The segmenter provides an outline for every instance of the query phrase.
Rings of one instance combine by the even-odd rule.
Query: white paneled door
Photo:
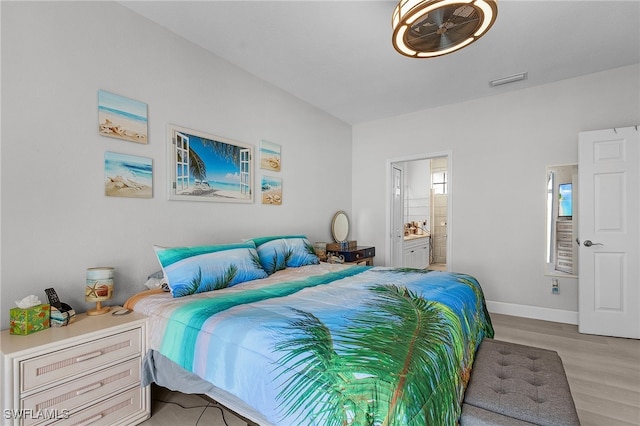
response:
[[[579,233],[579,332],[584,333],[633,338],[640,338],[640,147],[638,126],[579,133]]]

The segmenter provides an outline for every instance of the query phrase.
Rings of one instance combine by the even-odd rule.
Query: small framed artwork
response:
[[[260,168],[262,169],[274,171],[279,172],[281,169],[281,146],[278,144],[264,140],[262,140],[260,144]]]
[[[105,195],[113,197],[146,198],[152,198],[153,191],[152,186],[153,176],[152,159],[143,157],[111,152],[105,152]]]
[[[282,205],[282,179],[280,178],[266,176],[262,176],[261,188],[262,196],[262,204],[278,205]]]
[[[169,200],[250,203],[254,202],[253,187],[253,146],[210,134],[173,125],[168,125],[168,134],[169,182]]]
[[[100,90],[98,93],[98,111],[99,131],[100,135],[129,141],[144,144],[148,144],[148,127],[147,104],[145,103],[114,94],[109,92]]]

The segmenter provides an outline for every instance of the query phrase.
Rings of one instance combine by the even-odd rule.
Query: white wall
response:
[[[306,233],[311,240],[326,241],[330,238],[329,224],[335,210],[349,210],[351,202],[351,127],[212,55],[113,2],[1,2],[2,46],[1,244],[2,264],[0,287],[2,329],[8,326],[8,310],[16,299],[33,293],[45,299],[44,288],[55,287],[62,299],[81,312],[92,306],[82,297],[86,267],[115,266],[115,305],[142,288],[148,274],[159,269],[151,244],[188,245],[234,241],[253,236],[280,233]],[[283,205],[203,203],[167,200],[166,125],[170,123],[258,146],[262,138],[282,145]],[[97,135],[97,93],[100,88],[148,103],[150,144],[141,145]],[[112,151],[152,158],[154,194],[152,200],[104,197],[104,151]],[[256,189],[263,170],[256,169]]]
[[[640,124],[640,68],[635,65],[536,87],[353,126],[353,214],[356,237],[376,245],[376,265],[385,264],[387,201],[387,161],[391,159],[452,150],[452,158],[450,207],[453,213],[448,236],[453,252],[450,262],[452,270],[473,274],[480,280],[491,308],[516,311],[526,316],[543,316],[550,319],[568,320],[577,318],[577,280],[561,279],[559,295],[551,295],[551,278],[544,276],[545,234],[545,166],[550,165],[577,163],[577,132]]]

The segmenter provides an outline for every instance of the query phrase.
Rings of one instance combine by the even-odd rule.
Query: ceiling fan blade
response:
[[[445,23],[448,18],[447,16],[447,12],[446,8],[440,8],[433,11],[428,14],[425,20],[432,23],[438,27],[444,23]]]
[[[453,15],[456,16],[464,18],[468,18],[472,15],[475,14],[475,9],[472,7],[468,5],[464,5],[454,10]]]
[[[439,50],[443,50],[448,48],[454,44],[458,43],[457,42],[454,38],[452,38],[448,32],[440,35],[439,45],[438,48]]]

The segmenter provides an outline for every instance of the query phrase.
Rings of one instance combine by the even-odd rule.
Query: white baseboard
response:
[[[492,313],[502,314],[515,316],[542,320],[569,324],[578,325],[578,312],[540,307],[533,306],[491,301],[487,301],[486,303],[488,311]]]

